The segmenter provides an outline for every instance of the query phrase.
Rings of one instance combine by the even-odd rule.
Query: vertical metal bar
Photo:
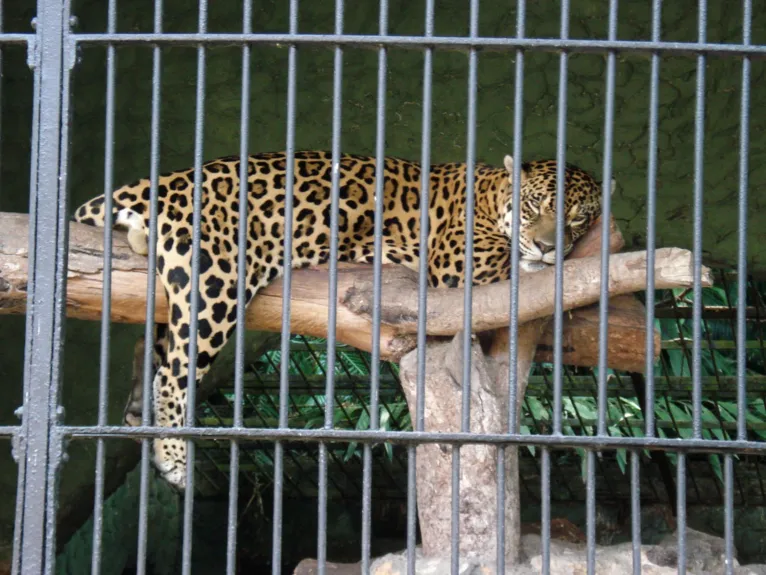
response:
[[[599,322],[598,393],[597,435],[602,436],[607,435],[607,394],[609,282],[610,230],[612,179],[612,160],[614,125],[614,102],[616,63],[616,53],[610,50],[607,58],[604,131],[604,154],[602,178],[602,215]],[[586,509],[587,521],[587,569],[589,575],[595,575],[596,548],[595,511],[596,500],[595,453],[588,450],[586,487],[587,495]],[[617,0],[610,0],[609,10],[608,37],[611,42],[617,40]],[[557,211],[558,221],[562,221],[565,216]],[[559,205],[565,205],[561,199]]]
[[[46,504],[45,575],[53,575],[55,569],[58,483],[57,475],[65,456],[63,435],[59,433],[58,426],[63,416],[63,409],[59,400],[61,374],[63,369],[63,354],[53,354],[51,371],[56,377],[56,384],[51,391],[48,416],[51,426],[48,458],[47,481],[45,497]],[[67,185],[69,161],[69,145],[68,132],[62,128],[59,157],[58,176],[61,187],[61,196],[58,203],[58,211],[55,278],[55,298],[54,317],[60,318],[62,326],[58,333],[54,333],[53,342],[53,349],[63,349],[65,326],[68,243],[69,238]],[[71,124],[70,91],[70,72],[75,62],[75,50],[73,44],[64,37],[64,64],[62,72],[61,101],[61,115],[62,123]],[[70,0],[64,0],[64,12],[62,25],[68,33],[71,25],[70,16]]]
[[[251,76],[250,65],[251,45],[242,44],[242,58],[240,148],[238,235],[237,322],[235,342],[234,386],[235,390],[233,426],[240,429],[243,425],[243,394],[244,376],[247,294],[246,290],[247,274],[247,262],[248,204],[249,188],[248,177],[249,155],[250,83]],[[234,575],[236,571],[237,528],[240,452],[239,441],[232,441],[230,447],[229,500],[227,534],[227,575]],[[249,34],[252,29],[252,0],[243,0],[243,34]]]
[[[519,238],[520,218],[520,180],[522,160],[523,108],[524,80],[524,51],[520,49],[516,51],[514,90],[514,118],[512,192],[511,278],[511,319],[509,327],[510,353],[509,369],[510,373],[509,399],[508,424],[508,429],[511,434],[517,433],[518,421],[518,411],[516,407],[518,400],[518,382],[517,375],[518,353],[518,302],[520,242]],[[525,37],[526,0],[517,0],[517,13],[516,36],[520,39]]]
[[[106,110],[105,127],[104,182],[104,207],[106,224],[103,229],[104,243],[104,261],[100,342],[99,399],[97,420],[99,427],[107,424],[109,374],[111,307],[112,229],[109,224],[113,208],[114,129],[114,111],[116,64],[116,47],[110,43],[107,47]],[[101,557],[103,522],[104,477],[105,455],[105,440],[98,437],[97,442],[94,494],[93,527],[91,573],[97,575],[101,573]],[[108,15],[107,32],[111,34],[116,33],[116,20],[117,6],[116,0],[108,0]]]
[[[632,559],[633,571],[633,575],[641,575],[641,528],[640,505],[640,460],[639,451],[633,450],[631,454],[631,522],[632,548],[633,554]]]
[[[655,52],[651,55],[648,140],[647,195],[647,229],[646,240],[647,262],[647,278],[645,296],[646,320],[645,392],[644,433],[646,438],[654,438],[655,430],[654,407],[655,403],[654,348],[655,271],[656,227],[656,195],[658,140],[659,74],[661,53]],[[639,452],[635,450],[632,454],[631,469],[631,485],[632,503],[631,507],[632,527],[633,564],[634,575],[641,574],[641,517]],[[660,40],[662,0],[653,0],[652,9],[651,40],[656,43]]]
[[[700,53],[697,57],[697,71],[694,144],[694,192],[693,211],[694,215],[693,252],[693,334],[692,357],[692,392],[693,398],[692,435],[695,440],[701,438],[701,403],[702,399],[701,376],[701,341],[702,287],[701,283],[702,259],[703,178],[704,162],[705,91],[706,56]],[[706,39],[707,13],[707,0],[699,0],[698,17],[698,41],[704,43]]]
[[[297,46],[291,43],[288,50],[288,68],[286,146],[285,203],[285,231],[282,321],[281,330],[280,363],[279,416],[279,428],[288,428],[289,361],[290,347],[290,323],[291,309],[290,304],[292,269],[292,243],[294,183],[295,126],[296,104],[297,58]],[[272,575],[280,575],[282,571],[282,555],[281,542],[283,511],[284,445],[278,440],[275,444],[274,469],[274,501],[272,551]],[[289,33],[295,36],[298,32],[298,0],[290,0],[290,16]]]
[[[520,254],[519,240],[520,218],[520,182],[522,159],[523,105],[524,81],[524,51],[519,49],[516,53],[514,89],[513,167],[511,177],[512,190],[511,271],[511,285],[510,302],[511,316],[509,326],[509,385],[508,408],[508,434],[518,433],[518,323],[519,258]],[[505,573],[505,487],[506,471],[505,448],[501,446],[498,449],[498,491],[497,495],[498,507],[497,551],[496,564],[497,571],[501,575]],[[516,38],[524,38],[525,34],[526,4],[525,0],[517,0]]]
[[[563,357],[562,353],[563,307],[563,272],[565,189],[565,173],[566,151],[567,84],[568,54],[565,50],[560,53],[558,104],[557,140],[556,237],[554,330],[554,377],[553,434],[561,434],[562,397],[563,373],[562,365]],[[567,39],[569,32],[569,0],[562,0],[561,6],[561,39]]]
[[[467,195],[466,199],[464,301],[462,393],[461,420],[461,431],[470,433],[471,373],[472,334],[472,295],[475,203],[475,165],[477,74],[478,57],[476,49],[472,48],[469,52],[468,67],[468,89],[466,171],[466,185]],[[460,445],[455,445],[452,450],[451,537],[451,567],[453,575],[459,572],[460,539],[460,495]],[[479,7],[478,0],[471,0],[470,11],[469,36],[475,39],[478,35],[478,21]],[[420,208],[428,210],[428,204]]]
[[[24,507],[25,483],[26,478],[25,467],[26,452],[25,443],[25,439],[23,435],[19,435],[18,444],[19,452],[15,509],[14,526],[14,534],[10,575],[21,575],[20,565],[21,565],[22,519]]]
[[[647,223],[646,248],[648,261],[647,265],[646,308],[646,327],[647,331],[645,343],[646,350],[645,369],[645,400],[646,410],[644,414],[645,426],[644,432],[646,437],[650,438],[654,436],[654,383],[654,323],[655,289],[656,209],[656,193],[658,137],[659,73],[660,53],[656,52],[651,55],[649,121],[647,184]],[[652,41],[658,42],[660,37],[662,0],[653,0],[652,11]]]
[[[725,562],[725,571],[726,575],[733,575],[734,538],[733,529],[734,525],[733,496],[733,461],[731,453],[724,454],[724,516]]]
[[[497,460],[497,514],[496,521],[497,525],[496,542],[496,573],[499,575],[505,575],[505,532],[506,528],[505,515],[505,510],[506,500],[505,496],[506,454],[506,447],[502,445],[498,445],[496,454]]]
[[[737,342],[736,354],[737,366],[737,440],[746,440],[747,390],[746,372],[747,368],[746,342],[747,338],[746,312],[747,302],[747,237],[748,203],[749,139],[750,104],[750,82],[751,64],[750,57],[742,56],[742,75],[740,123],[739,172],[738,208],[737,316],[736,338]],[[725,535],[726,569],[727,575],[733,572],[734,531],[733,491],[733,458],[728,454],[724,456],[725,472]],[[742,43],[747,46],[751,45],[752,4],[751,0],[743,0],[743,36]]]
[[[433,48],[427,47],[424,52],[423,114],[422,125],[421,156],[420,239],[418,315],[418,397],[416,415],[416,430],[422,430],[424,421],[424,412],[425,404],[424,397],[419,394],[424,388],[425,369],[426,315],[428,279],[428,248],[429,224],[430,158],[431,137],[432,70]],[[426,25],[425,38],[433,37],[434,15],[434,0],[427,0],[426,7]]]
[[[325,388],[325,405],[324,428],[331,429],[333,425],[334,407],[334,389],[336,346],[337,265],[339,240],[339,215],[341,160],[342,86],[343,48],[336,46],[334,54],[332,137],[331,203],[328,314],[326,383]],[[327,524],[327,445],[323,441],[319,446],[318,532],[317,553],[319,575],[324,575],[326,566]],[[343,24],[344,4],[343,0],[335,0],[335,33],[339,35],[343,33]]]
[[[596,501],[595,484],[595,453],[591,450],[587,450],[586,463],[586,472],[587,476],[586,487],[586,521],[587,543],[587,569],[588,575],[595,575],[595,570],[596,548],[595,549],[596,526],[596,520],[595,505]]]
[[[416,431],[424,431],[426,348],[426,327],[427,311],[428,261],[429,210],[432,94],[433,48],[427,46],[424,51],[422,136],[421,143],[420,235],[419,242],[418,312],[417,343],[417,392],[415,426]],[[415,575],[416,513],[416,455],[415,446],[408,446],[407,539],[408,575]],[[426,0],[425,38],[433,37],[434,27],[434,0]]]
[[[607,56],[604,134],[604,151],[602,193],[601,275],[599,317],[598,397],[598,436],[604,436],[607,432],[607,385],[609,282],[610,230],[612,174],[612,163],[614,124],[614,103],[616,64],[616,53],[610,50]],[[617,0],[610,0],[608,35],[610,41],[617,41],[618,5]]]
[[[471,48],[469,52],[468,69],[468,88],[466,173],[467,199],[466,197],[465,261],[464,308],[463,337],[462,408],[461,431],[466,432],[470,431],[470,418],[471,388],[470,384],[471,368],[472,326],[472,292],[473,270],[475,198],[475,157],[476,135],[476,111],[478,54],[476,48]],[[470,0],[470,38],[476,38],[478,34],[478,19],[479,9],[478,0]]]
[[[550,451],[548,447],[543,447],[541,455],[541,515],[542,523],[541,527],[542,549],[542,575],[550,575]]]
[[[198,333],[200,257],[202,189],[203,180],[202,173],[204,138],[205,84],[206,76],[206,48],[202,44],[197,47],[196,106],[195,115],[194,176],[192,250],[191,286],[188,364],[187,397],[187,415],[184,425],[188,427],[195,427],[196,399],[197,337]],[[184,575],[191,575],[192,564],[194,483],[195,447],[193,440],[187,440],[186,487],[184,494],[184,509],[182,555],[182,571]],[[199,34],[206,34],[207,29],[208,7],[207,0],[199,0],[198,27]]]
[[[747,311],[747,238],[748,206],[749,136],[751,72],[751,57],[744,56],[742,62],[742,75],[740,125],[738,213],[738,257],[737,272],[738,276],[737,293],[737,347],[736,351],[737,367],[737,403],[738,407],[737,428],[737,438],[744,441],[747,437],[746,424],[747,403],[746,388],[746,346],[747,336],[746,327]],[[752,0],[743,0],[743,44],[749,46],[751,42],[752,8]]]
[[[22,418],[18,440],[19,457],[18,466],[15,515],[11,573],[17,575],[21,573],[23,519],[25,507],[26,481],[27,441],[29,422],[25,415],[28,402],[24,401],[23,407],[17,412]],[[34,66],[32,124],[30,170],[30,187],[28,252],[33,255],[36,251],[36,230],[33,225],[37,218],[37,196],[34,186],[37,176],[40,156],[37,152],[39,145],[39,123],[41,103],[41,91],[40,62],[36,59]],[[34,323],[30,320],[32,314],[28,314],[25,329],[23,398],[28,398],[31,379],[33,338]],[[28,272],[27,304],[35,300],[35,266],[30,264]],[[34,48],[27,44],[27,50],[31,52]]]
[[[452,445],[451,478],[452,483],[451,504],[451,575],[459,575],[459,490],[460,468],[460,445]]]
[[[557,121],[557,144],[556,225],[554,323],[554,369],[553,434],[559,435],[562,433],[561,419],[562,415],[563,357],[563,271],[565,187],[567,88],[568,52],[562,51],[560,55]],[[543,511],[541,531],[543,543],[543,574],[548,575],[550,567],[550,454],[547,449],[543,451],[544,468],[543,487]],[[562,0],[560,34],[561,39],[567,39],[569,35],[569,22],[570,4],[569,0]]]
[[[56,493],[55,476],[60,460],[50,461],[61,455],[60,446],[51,445],[60,438],[52,430],[55,421],[60,370],[61,344],[63,340],[67,227],[65,213],[68,204],[66,200],[66,144],[68,121],[68,57],[71,46],[67,44],[69,3],[54,0],[39,0],[37,7],[37,38],[39,49],[38,66],[35,71],[35,92],[39,106],[33,133],[36,146],[32,151],[33,171],[30,184],[32,219],[30,229],[31,264],[29,273],[35,284],[27,300],[27,334],[31,334],[25,372],[25,399],[22,424],[26,440],[24,496],[20,534],[21,544],[20,569],[26,574],[51,572],[54,566],[45,563],[52,559],[47,539],[55,536],[55,518],[47,516],[55,506]]]
[[[152,56],[152,93],[150,131],[150,208],[148,250],[147,302],[154,302],[156,293],[157,235],[159,163],[160,144],[161,47],[155,44]],[[151,440],[147,438],[141,440],[141,450],[137,560],[137,575],[145,575],[148,534],[149,477],[151,465],[150,458]],[[153,349],[154,345],[155,309],[154,305],[147,304],[146,312],[144,360],[143,370],[142,425],[147,427],[151,422],[153,387]],[[154,33],[161,33],[163,21],[163,7],[162,0],[154,0]]]
[[[382,290],[382,241],[384,200],[386,103],[387,83],[387,48],[381,47],[378,52],[378,85],[376,119],[376,153],[374,239],[373,281],[372,336],[370,395],[370,430],[377,430],[379,425],[380,353],[381,304]],[[370,571],[372,518],[371,513],[372,467],[372,445],[365,443],[363,449],[362,553],[362,575],[368,575]],[[385,37],[388,33],[388,0],[381,0],[379,11],[379,34]]]
[[[647,231],[646,238],[647,264],[647,278],[645,296],[646,320],[645,394],[644,433],[646,438],[654,438],[655,428],[654,406],[655,402],[654,349],[655,270],[656,220],[656,197],[658,130],[659,81],[660,52],[654,52],[651,57],[650,84],[647,184]],[[632,525],[633,571],[634,575],[641,574],[641,517],[639,452],[633,450],[631,464],[631,486],[632,502],[631,509]],[[660,38],[662,0],[652,0],[652,42],[658,42]]]
[[[677,484],[678,488],[677,503],[677,538],[678,542],[677,547],[678,571],[679,575],[685,575],[686,571],[686,470],[686,457],[684,453],[678,453],[677,458]]]

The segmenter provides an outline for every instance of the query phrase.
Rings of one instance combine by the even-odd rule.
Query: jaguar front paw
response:
[[[144,387],[143,377],[144,365],[145,339],[142,336],[137,341],[134,347],[133,365],[132,366],[131,391],[123,411],[123,424],[132,427],[142,426]]]
[[[186,447],[186,441],[182,439],[170,438],[165,438],[161,439],[155,439],[153,444],[154,450],[154,465],[158,470],[163,479],[179,491],[183,492],[186,487],[186,468],[187,464]]]
[[[132,396],[131,396],[125,406],[123,414],[123,423],[128,426],[135,427],[141,426],[142,424],[143,405],[141,400],[137,400]]]
[[[532,273],[540,271],[545,269],[549,267],[549,265],[541,261],[537,261],[521,259],[520,262],[520,269],[528,273]]]

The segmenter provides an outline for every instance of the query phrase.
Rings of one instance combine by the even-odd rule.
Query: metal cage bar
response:
[[[187,392],[187,411],[183,427],[193,426],[195,421],[196,405],[196,379],[198,352],[197,333],[198,335],[200,298],[196,297],[200,287],[202,186],[203,180],[202,172],[204,137],[204,115],[206,95],[205,85],[206,73],[206,47],[200,44],[197,48],[197,70],[195,96],[194,160],[193,175],[194,182],[193,201],[191,286],[188,359]],[[192,565],[192,543],[194,490],[195,446],[193,439],[189,437],[186,443],[186,488],[184,494],[184,501],[181,569],[184,575],[191,575]],[[208,21],[208,0],[198,0],[198,28],[201,35],[206,33]]]
[[[553,361],[553,395],[552,432],[554,436],[562,436],[562,428],[563,342],[562,338],[563,326],[563,289],[564,215],[564,198],[567,128],[567,86],[568,54],[567,50],[561,50],[559,58],[556,162],[556,207],[555,270],[555,289],[553,322],[554,328]],[[543,575],[550,575],[550,452],[543,448],[543,476],[542,480],[543,502],[541,534],[543,540],[542,565]],[[563,0],[561,4],[560,19],[560,38],[562,42],[569,38],[570,0]]]
[[[294,186],[295,123],[297,68],[297,46],[292,42],[289,46],[288,59],[287,115],[286,137],[285,210],[285,237],[283,291],[283,301],[280,352],[279,429],[286,429],[288,425],[287,405],[289,389],[290,325],[291,310],[290,305],[292,270],[291,266],[292,256],[292,237]],[[281,442],[275,442],[274,471],[274,500],[272,554],[272,575],[279,575],[282,555],[281,542],[283,511],[283,467],[284,447]],[[298,0],[290,0],[289,11],[291,38],[298,35]]]
[[[104,258],[106,263],[103,278],[100,350],[98,425],[104,425],[107,421],[111,319],[111,292],[112,226],[104,226]],[[104,208],[106,213],[111,214],[113,209],[113,193],[114,145],[116,62],[116,50],[114,45],[107,45],[107,67],[104,171]],[[96,461],[94,499],[93,551],[91,559],[91,572],[95,575],[101,574],[104,488],[104,472],[106,449],[104,438],[98,438],[96,442],[97,448]],[[107,28],[109,33],[116,33],[117,4],[116,0],[108,0],[108,19]]]
[[[160,156],[160,107],[162,56],[160,46],[155,46],[152,51],[152,81],[150,135],[150,203],[148,249],[147,301],[154,301],[156,293],[157,249],[158,233],[158,181]],[[149,478],[150,466],[150,441],[145,437],[141,442],[141,454],[139,488],[139,507],[137,557],[137,575],[145,575],[146,570],[148,535]],[[149,425],[151,421],[151,394],[145,391],[152,388],[154,375],[153,370],[154,327],[155,311],[153,306],[147,306],[144,339],[144,351],[142,380],[144,392],[142,399],[142,425]],[[153,24],[155,33],[161,33],[163,24],[163,7],[162,0],[154,0]]]
[[[382,270],[384,187],[385,140],[386,128],[386,101],[388,60],[386,47],[381,47],[378,52],[377,97],[376,108],[376,152],[373,275],[372,344],[370,372],[370,416],[369,429],[374,430],[379,427],[380,357],[381,306],[382,292]],[[361,569],[363,575],[369,575],[371,560],[372,516],[372,447],[366,443],[363,448],[363,491]],[[388,0],[381,0],[379,11],[378,33],[383,36],[387,35],[389,11]]]
[[[241,428],[243,424],[245,341],[245,319],[247,292],[246,258],[248,225],[248,205],[249,143],[251,64],[251,45],[242,45],[241,109],[240,132],[240,162],[238,202],[239,206],[238,221],[237,298],[237,323],[235,335],[235,353],[234,378],[235,394],[233,426]],[[240,462],[240,444],[232,440],[230,447],[229,496],[226,560],[226,574],[232,575],[236,574],[236,558],[238,515],[238,501]],[[243,33],[251,33],[252,28],[253,8],[252,0],[243,0],[243,12],[242,23]]]
[[[754,455],[762,454],[763,442],[748,439],[740,440],[656,438],[650,439],[627,436],[607,436],[529,435],[517,433],[481,433],[409,431],[359,430],[333,429],[247,428],[240,429],[232,428],[198,427],[170,428],[151,426],[126,427],[122,426],[90,426],[62,425],[58,428],[63,438],[84,439],[100,436],[120,438],[136,438],[162,436],[177,438],[186,438],[273,441],[292,440],[308,442],[353,442],[368,443],[389,442],[394,444],[411,445],[423,443],[509,445],[528,445],[553,448],[589,448],[597,451],[619,449],[641,449],[701,453],[718,453],[735,452]]]
[[[339,207],[340,199],[342,96],[343,62],[343,47],[335,46],[334,54],[332,113],[332,146],[330,242],[328,301],[327,364],[326,368],[324,429],[332,430],[333,426],[334,386],[335,375],[337,304],[338,295],[337,278],[337,267],[339,244]],[[326,562],[327,504],[327,446],[323,441],[319,446],[318,532],[317,555],[319,566],[319,575],[324,575]],[[344,0],[335,0],[335,34],[342,34],[344,17]]]
[[[473,332],[472,328],[474,231],[475,207],[475,171],[477,75],[478,59],[477,51],[472,48],[468,55],[466,171],[465,255],[462,344],[463,348],[461,393],[462,397],[461,414],[461,431],[470,432],[472,346]],[[460,445],[454,445],[452,451],[451,536],[451,565],[452,573],[458,573],[460,561],[460,478],[461,460]],[[479,0],[470,0],[469,37],[478,36]],[[426,205],[421,207],[425,212],[428,206]]]
[[[32,165],[30,184],[30,286],[27,304],[27,347],[25,351],[25,370],[22,436],[25,460],[20,474],[24,480],[21,509],[20,544],[13,562],[16,569],[28,573],[53,573],[55,522],[51,520],[56,508],[55,476],[63,456],[62,438],[54,428],[62,413],[58,408],[58,392],[63,342],[68,230],[66,223],[66,185],[68,170],[69,71],[73,62],[64,40],[68,32],[69,2],[41,2],[38,8],[37,29],[39,37],[45,38],[34,58],[35,71]]]
[[[433,48],[427,47],[424,51],[423,88],[423,106],[421,135],[421,162],[419,271],[418,275],[417,362],[417,395],[415,411],[415,430],[424,431],[425,413],[425,377],[426,359],[425,354],[426,334],[428,237],[429,229],[428,212],[430,185],[431,131],[433,69]],[[415,575],[416,559],[415,549],[416,541],[416,455],[415,446],[409,446],[408,451],[407,550],[408,575]],[[426,0],[425,25],[424,36],[428,38],[434,37],[434,0]]]
[[[377,49],[381,46],[427,50],[432,49],[452,49],[466,51],[473,47],[488,51],[512,51],[517,49],[559,51],[566,51],[582,53],[604,53],[611,50],[628,53],[643,53],[649,55],[656,52],[672,55],[690,55],[702,54],[759,57],[766,57],[766,46],[730,43],[642,41],[553,38],[479,37],[474,39],[465,37],[441,36],[389,36],[367,35],[302,34],[298,37],[288,34],[239,34],[235,33],[187,34],[83,34],[73,35],[77,44],[138,44],[180,45],[217,44],[226,45],[246,43],[275,45],[292,43],[298,45],[356,46]],[[23,38],[13,37],[8,42],[21,42]]]
[[[518,422],[519,410],[518,386],[519,382],[518,373],[519,280],[520,210],[516,209],[512,211],[511,233],[510,312],[509,335],[509,363],[508,420],[507,425],[508,433],[517,433],[519,429]],[[524,67],[524,51],[520,49],[515,54],[513,140],[513,162],[511,178],[511,195],[512,206],[518,206],[520,202],[523,119]],[[505,541],[506,525],[505,508],[506,453],[504,446],[499,446],[497,453],[497,523],[497,542],[496,569],[500,575],[505,574]],[[526,14],[526,0],[518,0],[516,8],[516,38],[523,38],[525,34]]]

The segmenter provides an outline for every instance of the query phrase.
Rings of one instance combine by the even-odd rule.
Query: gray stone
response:
[[[688,528],[686,535],[687,572],[691,575],[717,575],[725,572],[725,547],[723,539],[693,530]],[[677,571],[677,536],[665,537],[658,545],[644,545],[641,551],[641,572],[645,575],[675,575]],[[553,540],[550,544],[550,572],[559,575],[579,575],[587,572],[587,547],[583,544]],[[621,575],[632,572],[633,550],[631,542],[608,546],[597,546],[595,571],[600,575]],[[541,537],[535,533],[522,536],[522,552],[526,559],[521,564],[506,567],[507,575],[530,575],[540,573],[542,566],[542,552]],[[407,571],[407,552],[384,555],[373,562],[371,568],[372,575],[404,575]],[[419,547],[416,551],[416,575],[438,575],[450,572],[450,557],[424,557]],[[496,571],[495,557],[461,560],[458,573],[462,575],[494,575]],[[733,558],[733,572],[737,575],[766,575],[766,565],[739,566],[735,554]]]
[[[725,568],[725,544],[724,539],[687,528],[686,537],[686,555],[687,569],[692,572],[701,571],[723,572]],[[652,562],[658,565],[676,568],[678,563],[677,535],[673,534],[663,538],[660,543],[647,551],[647,555]],[[736,561],[736,550],[733,557]]]

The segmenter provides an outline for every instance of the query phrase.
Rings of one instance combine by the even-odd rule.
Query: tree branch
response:
[[[100,320],[103,282],[103,230],[71,223],[66,314],[81,319]],[[401,266],[385,265],[382,292],[381,358],[396,361],[415,347],[417,307],[417,274]],[[341,342],[366,351],[371,349],[372,267],[359,264],[340,264],[338,276],[337,339]],[[28,217],[23,214],[0,213],[0,313],[25,313],[28,264]],[[128,246],[125,233],[115,231],[112,270],[112,321],[126,323],[144,323],[146,303],[147,259],[132,252]],[[327,300],[329,275],[325,267],[293,271],[291,306],[291,333],[323,337],[327,332],[328,311]],[[622,342],[619,352],[610,355],[610,368],[635,370],[644,364],[644,329],[637,304],[620,304],[616,298],[610,298],[609,337]],[[600,261],[598,257],[587,257],[574,262],[569,259],[564,266],[564,310],[581,308],[598,301],[600,291]],[[473,331],[488,330],[507,326],[510,318],[510,281],[474,288]],[[576,309],[565,324],[565,362],[572,365],[592,365],[598,351],[595,345],[597,329],[593,310]],[[428,335],[453,335],[462,329],[463,292],[459,289],[431,289],[428,295]],[[553,313],[553,268],[520,278],[519,285],[519,322],[549,316]],[[610,261],[610,296],[625,294],[645,289],[646,252],[613,255]],[[282,313],[282,281],[278,280],[259,292],[247,312],[247,327],[253,330],[280,332]],[[656,284],[658,288],[692,286],[691,252],[673,248],[656,250]],[[167,318],[167,302],[162,289],[158,289],[155,301],[156,318]],[[552,334],[549,330],[543,337],[536,360],[548,358]],[[599,226],[594,226],[593,234],[578,242],[578,252],[597,242]],[[709,269],[704,268],[702,285],[712,285]],[[611,239],[613,244],[622,242],[616,230]]]

